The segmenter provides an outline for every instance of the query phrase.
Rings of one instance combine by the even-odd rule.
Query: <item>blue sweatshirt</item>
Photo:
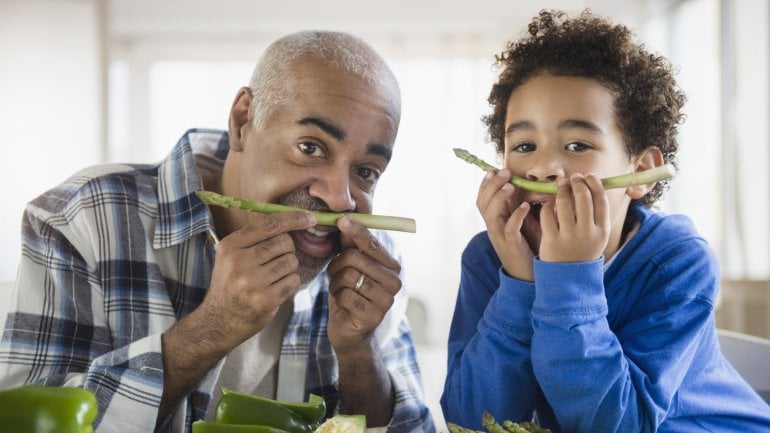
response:
[[[718,262],[707,244],[696,232],[689,219],[680,215],[664,216],[635,203],[629,208],[641,225],[605,270],[603,260],[574,263],[550,263],[534,259],[534,283],[508,278],[485,232],[478,234],[469,242],[462,256],[461,280],[448,343],[448,369],[441,404],[446,421],[480,430],[482,411],[487,410],[498,420],[524,421],[532,419],[555,432],[770,432],[770,408],[750,387],[720,353],[713,312],[719,283]]]

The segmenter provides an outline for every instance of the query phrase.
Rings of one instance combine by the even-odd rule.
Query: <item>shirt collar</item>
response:
[[[189,129],[180,139],[169,154],[160,164],[158,176],[158,214],[153,245],[156,249],[169,247],[183,242],[213,226],[213,220],[207,206],[194,194],[202,188],[202,183],[195,159],[195,155],[204,155],[209,159],[223,165],[229,149],[229,139],[226,131],[207,129]]]

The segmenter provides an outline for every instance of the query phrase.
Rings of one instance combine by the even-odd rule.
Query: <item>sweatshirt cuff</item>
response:
[[[505,273],[501,267],[499,270],[499,275],[500,287],[496,290],[487,307],[485,313],[485,320],[489,323],[495,323],[506,328],[512,328],[523,331],[527,334],[531,335],[532,331],[532,315],[531,311],[535,297],[535,287],[534,283],[519,280],[512,278]]]
[[[591,321],[606,315],[608,311],[603,279],[604,272],[603,265],[603,257],[592,261],[571,263],[553,262],[546,262],[536,258],[534,264],[534,270],[536,294],[533,306],[533,315],[539,320],[543,320],[558,326],[570,327],[587,321]]]

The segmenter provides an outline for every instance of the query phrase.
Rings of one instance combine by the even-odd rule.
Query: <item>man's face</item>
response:
[[[248,120],[240,124],[240,146],[233,146],[226,169],[224,185],[225,194],[266,202],[279,203],[312,210],[339,212],[371,213],[373,196],[377,182],[388,165],[396,136],[400,111],[397,97],[377,89],[348,73],[326,67],[316,62],[304,62],[297,65],[292,75],[285,78],[293,83],[291,100],[267,115],[264,126],[257,131],[253,125],[253,113],[249,109]],[[300,262],[302,281],[309,281],[322,270],[341,247],[337,227],[317,226],[307,230],[291,232]],[[243,227],[253,215],[241,211],[231,219],[231,230]]]

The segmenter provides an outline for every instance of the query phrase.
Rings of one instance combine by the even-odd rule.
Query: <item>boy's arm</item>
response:
[[[691,242],[677,248],[676,269],[664,262],[648,265],[649,274],[636,275],[623,285],[632,313],[611,328],[607,318],[608,310],[603,279],[602,260],[578,263],[535,263],[537,297],[533,309],[533,327],[532,354],[534,372],[564,431],[640,432],[655,431],[668,412],[671,402],[691,364],[704,328],[708,324],[713,307],[707,294],[712,293],[717,282],[713,261],[703,247]]]
[[[530,359],[530,341],[532,333],[530,308],[534,299],[534,286],[530,283],[512,279],[506,276],[488,241],[484,249],[484,236],[473,239],[463,255],[460,286],[449,337],[448,352],[448,370],[441,404],[446,420],[473,429],[481,429],[482,411],[488,411],[500,420],[509,419],[514,421],[529,420],[533,411],[537,390]]]

